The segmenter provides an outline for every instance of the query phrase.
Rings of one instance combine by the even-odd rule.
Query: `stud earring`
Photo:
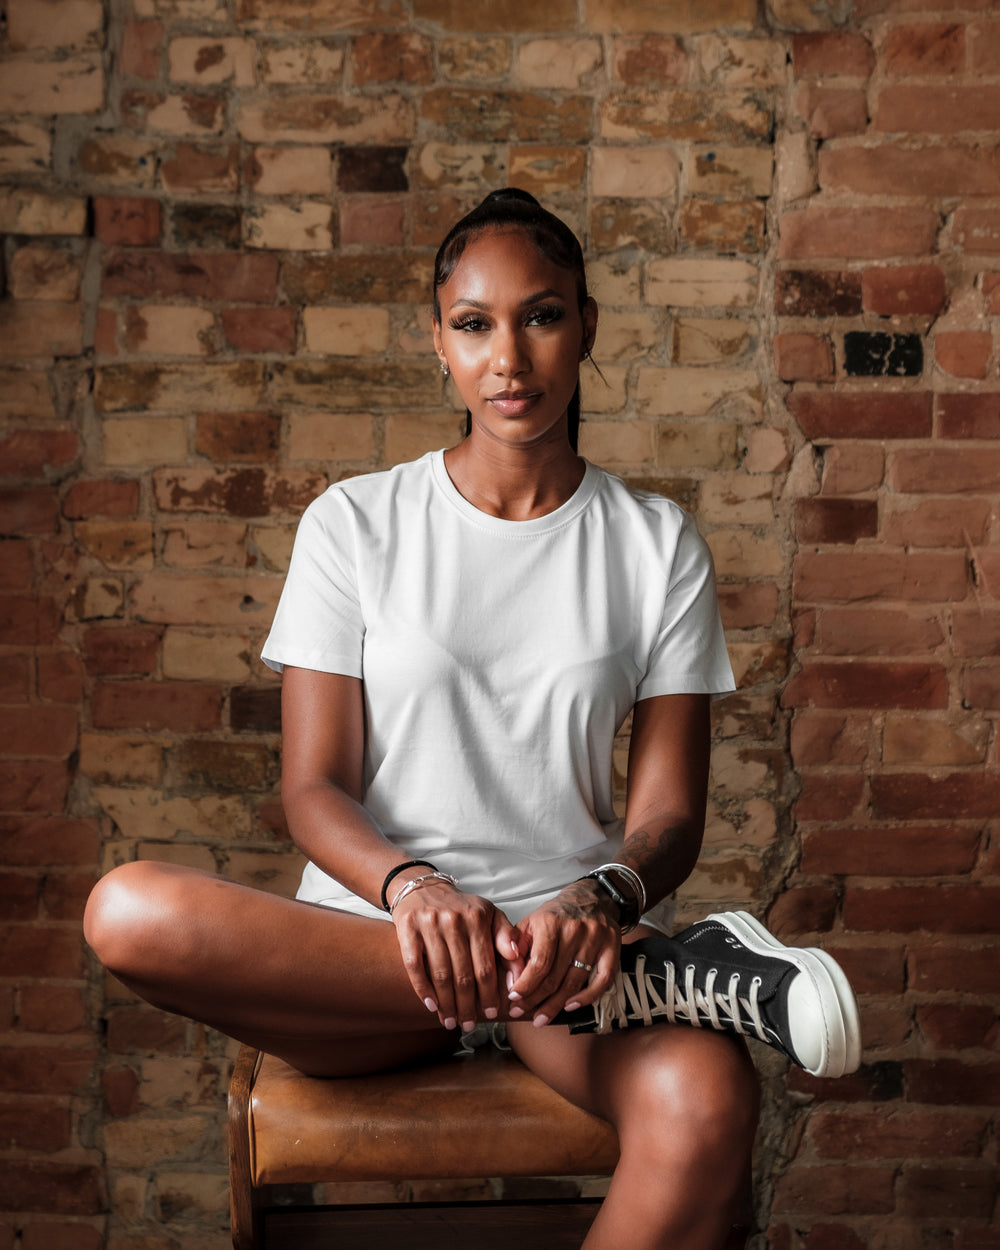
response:
[[[446,381],[450,375],[450,369],[448,365],[445,361],[441,361],[440,366],[441,372]]]

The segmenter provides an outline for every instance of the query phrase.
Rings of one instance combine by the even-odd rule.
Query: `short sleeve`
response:
[[[718,604],[713,561],[707,544],[698,532],[692,518],[685,514],[678,533],[658,632],[649,654],[646,669],[637,691],[637,700],[665,694],[700,693],[718,696],[735,690]]]
[[[362,655],[365,627],[358,594],[355,519],[340,492],[335,487],[309,505],[298,527],[289,569],[270,632],[262,651],[262,660],[279,673],[286,665],[358,677],[362,677]]]

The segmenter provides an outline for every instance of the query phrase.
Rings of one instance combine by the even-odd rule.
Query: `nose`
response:
[[[498,327],[493,336],[491,359],[491,370],[495,375],[503,377],[515,377],[530,370],[530,361],[527,350],[527,345],[518,327],[508,327]]]

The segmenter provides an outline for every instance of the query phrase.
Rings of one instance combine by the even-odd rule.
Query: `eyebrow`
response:
[[[525,308],[544,300],[555,298],[565,302],[565,297],[559,292],[550,288],[534,293],[522,301],[519,307]],[[490,306],[474,299],[460,296],[452,303],[451,307],[462,305],[488,312]]]

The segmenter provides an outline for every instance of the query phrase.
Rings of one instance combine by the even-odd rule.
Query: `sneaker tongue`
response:
[[[696,966],[698,984],[703,987],[708,972],[712,967],[717,970],[715,987],[717,991],[728,992],[728,980],[735,972],[740,974],[738,993],[742,996],[747,995],[752,979],[757,978],[761,982],[758,997],[764,1000],[771,999],[785,980],[796,973],[795,965],[777,956],[762,956],[747,948],[725,927],[702,921],[679,934],[672,942],[677,948],[674,962],[679,980],[683,982],[683,968],[692,962]]]

